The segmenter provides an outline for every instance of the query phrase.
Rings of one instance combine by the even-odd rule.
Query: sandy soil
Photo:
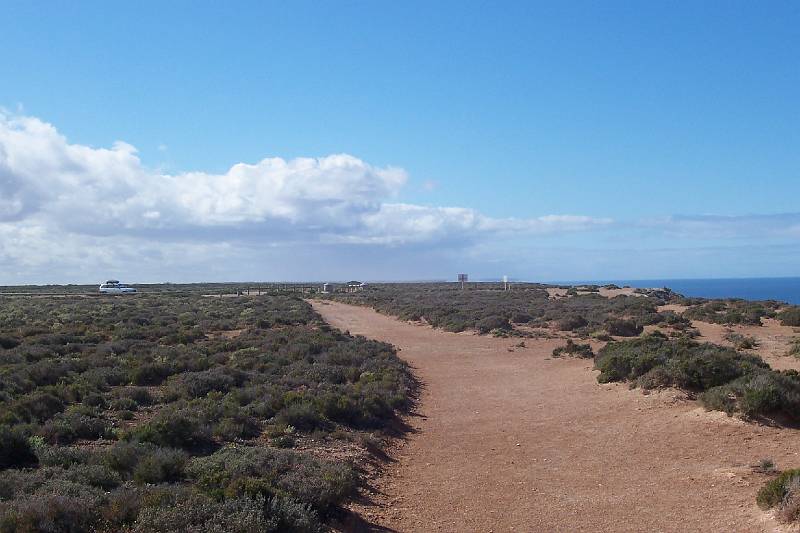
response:
[[[762,326],[742,325],[732,325],[728,326],[694,320],[691,325],[698,330],[700,335],[696,340],[703,342],[710,342],[728,346],[733,346],[725,337],[728,331],[755,338],[758,344],[752,352],[758,354],[774,368],[779,370],[790,369],[800,370],[800,358],[788,355],[793,339],[800,338],[800,329],[781,325],[777,319],[763,318]],[[675,304],[659,306],[658,311],[671,310],[682,314],[688,307]]]
[[[565,288],[549,287],[544,290],[546,290],[550,299],[555,299],[566,296],[568,289]]]
[[[754,504],[755,493],[768,477],[750,468],[765,456],[774,459],[779,468],[800,467],[800,431],[761,426],[704,410],[674,391],[646,395],[622,385],[598,385],[588,360],[550,358],[552,349],[565,341],[558,339],[525,339],[526,348],[514,348],[518,340],[492,338],[468,333],[454,334],[401,322],[363,307],[317,302],[313,305],[334,327],[394,343],[424,384],[418,413],[408,419],[413,430],[394,452],[383,477],[376,480],[373,502],[354,506],[375,531],[773,531],[777,524]]]
[[[605,297],[610,298],[622,295],[631,296],[645,296],[635,292],[634,288],[627,287],[629,288],[610,289],[601,287],[598,294]],[[551,299],[555,299],[567,296],[567,288],[549,287],[545,289]],[[590,294],[590,292],[578,290],[578,294]]]
[[[610,289],[601,287],[599,290],[599,294],[604,297],[611,298],[622,295],[630,296],[645,297],[645,295],[640,293],[636,293],[634,288],[628,287],[629,288]]]
[[[730,331],[755,338],[759,344],[752,353],[757,353],[775,369],[793,369],[800,370],[800,360],[796,357],[787,355],[793,338],[800,337],[799,333],[795,333],[796,328],[781,325],[779,321],[772,319],[762,319],[763,326],[751,326],[735,325],[727,326],[697,321],[693,321],[692,325],[700,332],[700,336],[697,340],[706,341],[724,345],[732,345],[723,337]]]

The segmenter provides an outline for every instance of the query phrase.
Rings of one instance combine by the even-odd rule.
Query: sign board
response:
[[[466,274],[458,274],[458,281],[462,283],[467,282],[468,280],[468,275]]]

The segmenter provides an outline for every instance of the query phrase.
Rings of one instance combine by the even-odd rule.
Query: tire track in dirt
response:
[[[376,503],[354,508],[377,527],[401,531],[775,531],[777,525],[754,504],[755,494],[767,477],[751,469],[761,458],[770,457],[782,468],[800,466],[800,431],[749,424],[720,413],[708,413],[673,390],[646,395],[622,385],[598,385],[588,360],[550,359],[551,351],[564,341],[525,339],[526,347],[509,349],[519,341],[465,333],[455,334],[402,322],[367,308],[315,301],[314,308],[334,327],[394,344],[424,384],[418,415],[408,418],[415,431],[394,453],[395,462],[387,464],[385,475],[378,481]]]

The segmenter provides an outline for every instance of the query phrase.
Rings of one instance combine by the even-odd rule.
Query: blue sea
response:
[[[579,282],[585,283],[602,284],[613,283],[620,286],[626,285],[643,288],[668,287],[676,292],[687,296],[713,298],[741,298],[749,300],[777,300],[800,305],[800,277],[788,278],[688,279],[623,280]],[[569,282],[573,284],[578,282]]]

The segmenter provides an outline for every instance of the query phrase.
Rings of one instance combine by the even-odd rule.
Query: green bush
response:
[[[99,516],[100,499],[95,497],[84,495],[38,494],[19,498],[11,502],[5,503],[0,503],[0,532],[81,532],[93,530]]]
[[[739,411],[746,416],[753,418],[769,415],[780,414],[795,421],[800,414],[800,378],[796,371],[775,371],[767,369],[757,369],[727,384],[711,389],[702,395],[700,399],[708,408],[717,409],[721,406],[725,406],[724,410],[729,413]]]
[[[14,348],[21,344],[21,341],[15,338],[3,336],[0,336],[0,348],[9,350]]]
[[[484,334],[497,329],[502,330],[509,330],[513,328],[507,318],[496,316],[489,316],[480,320],[476,323],[476,327],[480,333]]]
[[[800,339],[794,339],[790,347],[789,354],[798,357],[800,357]]]
[[[641,334],[643,330],[642,326],[631,320],[616,319],[608,321],[605,326],[606,330],[609,334],[614,336],[631,337],[637,336]]]
[[[151,444],[145,444],[137,442],[126,442],[122,441],[115,444],[104,452],[101,459],[103,463],[115,471],[123,475],[128,476],[132,473],[140,461],[145,457],[151,454],[157,448]]]
[[[42,445],[35,448],[35,453],[38,459],[39,464],[43,466],[59,466],[64,468],[68,468],[73,465],[86,463],[91,459],[91,454],[88,450],[65,446],[54,446]]]
[[[262,496],[246,497],[217,501],[201,495],[195,494],[183,499],[178,499],[170,504],[148,507],[141,511],[133,529],[136,533],[161,533],[168,532],[177,533],[187,531],[202,533],[246,533],[257,532],[315,533],[321,531],[318,518],[315,512],[307,506],[285,498],[277,498],[267,499]]]
[[[731,331],[725,334],[724,339],[732,343],[737,350],[749,350],[757,347],[758,343],[756,337],[748,336],[737,333]]]
[[[37,457],[34,453],[25,437],[8,426],[0,426],[0,470],[7,468],[28,466],[37,462]]]
[[[569,338],[566,345],[554,349],[552,353],[553,357],[559,357],[564,354],[570,355],[575,357],[584,358],[591,358],[595,356],[590,345],[588,344],[576,344]]]
[[[69,467],[64,476],[65,479],[74,483],[92,486],[107,491],[117,487],[121,484],[121,480],[118,474],[106,466],[99,464],[76,464]]]
[[[57,414],[45,423],[40,432],[47,442],[54,444],[69,444],[79,439],[88,439],[92,440],[110,436],[110,425],[108,421],[98,417],[76,412]]]
[[[137,385],[159,385],[169,376],[173,373],[173,369],[164,364],[156,363],[154,364],[144,364],[133,369],[130,376],[131,382]]]
[[[778,313],[776,318],[780,321],[782,325],[787,326],[800,327],[800,306],[793,306],[783,310]]]
[[[599,382],[629,381],[644,388],[672,386],[691,391],[701,393],[700,400],[707,408],[725,411],[730,414],[737,412],[751,418],[779,414],[791,420],[797,420],[800,415],[800,374],[796,371],[774,371],[759,357],[712,344],[701,344],[685,339],[668,339],[662,335],[652,334],[641,338],[608,344],[600,351],[595,359],[595,366],[600,372],[598,378]]]
[[[131,299],[42,298],[5,300],[0,308],[0,339],[14,339],[0,348],[0,461],[0,520],[9,530],[108,531],[154,530],[174,522],[174,530],[250,531],[251,527],[280,531],[317,531],[323,515],[353,496],[359,475],[351,467],[311,458],[294,449],[286,449],[263,469],[223,484],[227,492],[199,485],[196,478],[184,474],[190,456],[207,454],[219,444],[232,441],[270,447],[258,438],[264,420],[294,424],[293,434],[283,433],[286,441],[314,432],[314,439],[327,441],[320,454],[335,456],[339,440],[358,439],[362,429],[386,430],[398,410],[408,409],[415,384],[408,369],[388,344],[350,336],[325,325],[308,304],[295,296],[270,295],[258,298],[220,299],[202,297],[207,288],[195,288],[193,294],[143,294]],[[192,519],[189,511],[169,515],[168,507],[190,508],[199,488],[214,494],[197,499],[199,506],[214,507],[213,520]],[[75,446],[75,441],[123,438],[117,443],[99,446]],[[344,399],[342,412],[328,411],[330,397]],[[218,511],[238,518],[225,521]],[[236,336],[219,334],[236,329]],[[259,501],[257,514],[250,500]]]
[[[129,437],[140,442],[147,442],[161,446],[177,448],[194,448],[206,444],[210,437],[208,429],[201,424],[197,417],[188,412],[174,409],[166,409],[159,412],[150,420],[132,430]]]
[[[188,455],[184,452],[180,450],[162,448],[154,450],[150,453],[139,459],[133,471],[133,480],[137,483],[150,483],[150,484],[179,481],[183,476],[184,468],[188,459]]]
[[[311,401],[303,401],[301,402],[295,402],[285,407],[279,411],[275,417],[276,422],[280,424],[293,426],[302,431],[312,431],[325,426],[325,421],[318,409]]]
[[[648,335],[641,338],[625,341],[610,343],[600,350],[595,360],[595,366],[601,372],[597,380],[601,382],[622,381],[634,381],[657,368],[663,374],[664,384],[694,391],[703,391],[713,387],[726,384],[759,368],[767,368],[766,364],[758,357],[739,353],[732,349],[711,344],[701,344],[687,340],[670,340],[661,335]]]
[[[354,470],[347,464],[325,462],[303,454],[287,450],[255,447],[227,447],[209,456],[192,459],[187,468],[187,473],[196,480],[199,486],[213,496],[237,497],[261,495],[267,497],[288,495],[297,500],[311,504],[317,511],[325,513],[343,502],[355,493],[357,485],[357,476]]]
[[[787,488],[792,479],[800,478],[800,469],[783,471],[778,477],[766,483],[759,491],[756,498],[757,504],[763,509],[770,509],[782,503],[787,493]]]
[[[586,326],[589,324],[587,320],[581,316],[574,315],[563,318],[557,321],[556,328],[560,331],[573,331]]]
[[[759,302],[737,299],[715,300],[701,300],[697,302],[686,302],[692,305],[683,314],[688,318],[708,322],[722,324],[733,324],[762,325],[761,318],[775,316],[779,303],[771,301]]]
[[[120,389],[117,396],[122,400],[134,401],[137,406],[146,406],[153,403],[153,397],[147,389],[143,387],[125,387],[127,388]]]

